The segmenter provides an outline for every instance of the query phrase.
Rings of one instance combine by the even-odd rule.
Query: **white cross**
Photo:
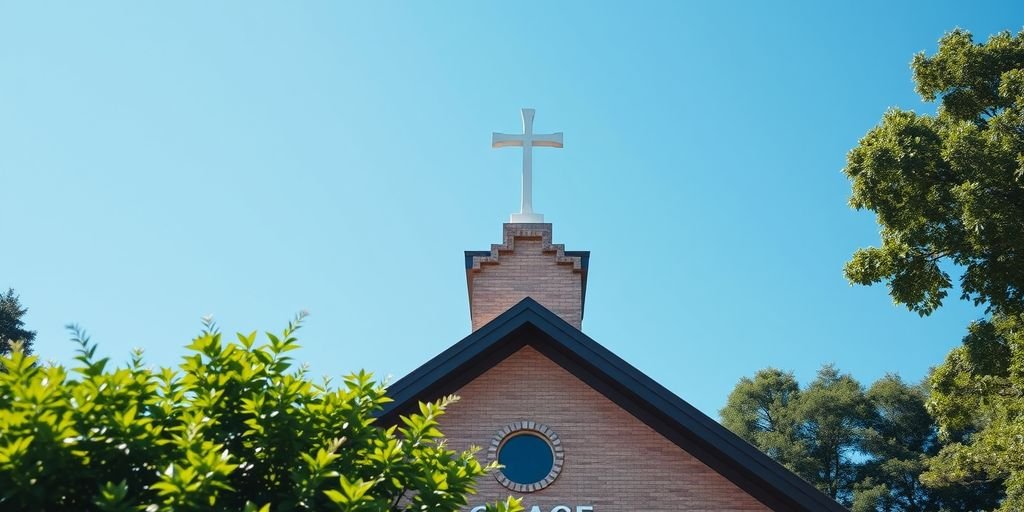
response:
[[[543,223],[543,214],[533,213],[532,202],[532,150],[533,146],[563,148],[563,133],[559,132],[551,134],[533,134],[534,109],[522,108],[523,134],[506,134],[494,132],[492,136],[492,148],[511,147],[521,146],[523,151],[522,189],[521,210],[518,214],[512,213],[509,223]]]

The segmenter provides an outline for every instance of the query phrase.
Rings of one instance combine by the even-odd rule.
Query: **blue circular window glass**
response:
[[[542,481],[548,476],[554,466],[554,454],[547,441],[535,435],[524,433],[507,438],[499,449],[498,456],[498,462],[505,467],[501,469],[504,476],[514,483],[526,485]]]

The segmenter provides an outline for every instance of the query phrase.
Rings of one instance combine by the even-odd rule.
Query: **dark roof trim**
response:
[[[393,400],[380,415],[384,423],[397,422],[397,416],[412,411],[418,402],[433,399],[454,392],[525,345],[532,346],[645,423],[774,510],[810,512],[847,510],[833,500],[584,334],[532,299],[526,299],[390,386],[387,391]]]
[[[564,251],[564,255],[572,257],[579,257],[581,261],[581,270],[582,268],[581,283],[582,287],[581,294],[581,306],[580,319],[583,319],[585,312],[585,306],[587,287],[587,280],[589,272],[590,251]]]
[[[491,251],[476,250],[478,251],[464,251],[465,257],[465,267],[468,272],[473,266],[473,257],[487,257],[491,255]]]
[[[473,257],[486,257],[491,256],[491,251],[481,250],[469,250],[464,251],[465,261],[465,268],[468,270],[473,268]],[[581,257],[581,267],[585,272],[589,267],[590,251],[564,251],[564,255],[572,257]]]

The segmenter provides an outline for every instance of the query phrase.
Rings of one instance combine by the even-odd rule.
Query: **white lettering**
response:
[[[530,512],[541,512],[540,507],[535,505],[535,506],[532,507]]]
[[[470,512],[485,512],[486,510],[486,506],[477,506],[479,507],[472,508]]]
[[[593,512],[593,506],[577,506],[576,511],[577,512]]]
[[[571,508],[567,506],[557,506],[553,508],[552,507],[551,512],[572,512]]]

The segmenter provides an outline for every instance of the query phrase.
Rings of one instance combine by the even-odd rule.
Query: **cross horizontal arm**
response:
[[[524,135],[520,134],[508,134],[498,133],[494,132],[492,136],[492,148],[523,146]]]
[[[529,141],[529,146],[546,147],[563,148],[563,133],[559,132],[551,134],[534,134],[530,135],[516,134],[506,134],[494,132],[492,135],[492,148],[513,147],[523,146],[525,141]]]
[[[550,134],[537,134],[532,136],[532,145],[540,147],[546,147],[563,148],[563,133],[561,132]]]

